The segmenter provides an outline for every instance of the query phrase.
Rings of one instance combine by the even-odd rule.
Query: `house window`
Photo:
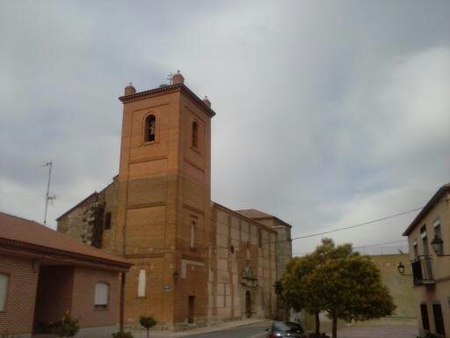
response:
[[[6,303],[6,299],[8,287],[9,277],[8,275],[0,273],[0,312],[3,311],[5,311]]]
[[[111,213],[109,212],[105,214],[104,229],[107,230],[111,229]]]
[[[430,255],[429,254],[429,249],[427,236],[426,227],[425,225],[421,227],[420,231],[420,235],[422,239],[423,249],[423,254],[426,256]]]
[[[137,296],[140,297],[146,297],[146,271],[143,269],[142,268],[139,272],[138,281],[138,285]]]
[[[197,148],[198,148],[198,122],[196,121],[195,120],[192,124],[192,147]]]
[[[436,333],[440,334],[444,336],[445,336],[445,332],[443,316],[442,312],[441,305],[440,303],[436,303],[432,305],[433,310],[433,314],[435,323]]]
[[[109,287],[108,283],[100,282],[95,284],[95,291],[94,308],[97,309],[107,309],[108,307],[109,293]]]
[[[151,142],[155,141],[156,131],[156,118],[154,115],[150,115],[146,117],[145,124],[145,142]]]
[[[414,241],[413,244],[413,249],[414,259],[417,259],[419,255],[418,252],[418,246],[417,241]]]
[[[442,233],[440,221],[438,218],[437,220],[435,220],[433,224],[434,234],[436,238],[442,239]],[[442,247],[440,254],[443,254],[443,249]]]
[[[258,229],[258,244],[259,248],[262,248],[262,230],[260,229]]]
[[[422,321],[422,326],[424,330],[428,331],[430,330],[429,319],[428,315],[427,304],[423,303],[421,304],[420,305],[420,309]]]

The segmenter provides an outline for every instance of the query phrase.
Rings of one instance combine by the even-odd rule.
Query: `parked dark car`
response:
[[[303,328],[300,323],[294,322],[276,322],[272,323],[271,327],[267,329],[268,333],[267,338],[279,338],[284,337],[297,338],[301,338],[304,332]]]

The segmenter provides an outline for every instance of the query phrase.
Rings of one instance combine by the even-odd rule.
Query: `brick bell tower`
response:
[[[208,317],[208,256],[211,233],[211,199],[210,195],[211,167],[211,119],[215,114],[206,98],[202,101],[185,85],[183,76],[179,72],[173,76],[172,85],[163,85],[158,88],[139,92],[131,85],[125,88],[125,94],[118,99],[124,104],[121,146],[117,219],[114,237],[114,252],[130,260],[134,265],[128,274],[125,286],[125,324],[139,326],[138,320],[141,315],[153,316],[159,324],[170,329],[180,324],[191,323],[202,324]]]

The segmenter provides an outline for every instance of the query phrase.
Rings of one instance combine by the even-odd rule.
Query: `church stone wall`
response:
[[[116,218],[117,204],[117,182],[115,178],[113,182],[100,192],[96,192],[92,194],[84,200],[57,219],[57,230],[85,244],[90,245],[110,251],[113,249],[113,238],[114,234],[113,230]],[[107,213],[110,214],[110,225],[107,227],[105,223]]]
[[[209,282],[210,309],[212,320],[219,321],[237,318],[255,317],[262,318],[272,318],[276,312],[276,299],[273,286],[276,280],[276,256],[275,252],[276,232],[260,223],[244,217],[218,204],[213,204],[213,223],[215,247],[211,251],[211,264]]]

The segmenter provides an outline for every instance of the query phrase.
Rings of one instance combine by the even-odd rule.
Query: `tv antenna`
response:
[[[169,85],[172,85],[173,83],[173,78],[174,74],[173,73],[169,73],[166,78],[166,79],[169,83]]]
[[[44,221],[44,225],[46,225],[47,218],[48,204],[49,201],[53,201],[56,199],[56,195],[52,194],[51,196],[50,191],[50,187],[52,170],[52,166],[53,162],[51,161],[48,162],[41,166],[44,167],[49,167],[48,180],[47,184],[47,188],[45,198],[45,208]]]

